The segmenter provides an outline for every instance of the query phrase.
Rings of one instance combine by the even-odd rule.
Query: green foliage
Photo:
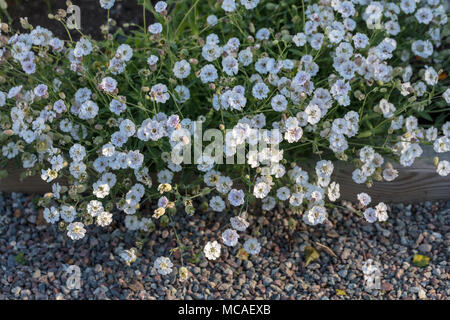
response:
[[[25,265],[27,261],[25,257],[25,256],[24,252],[21,252],[17,253],[14,257],[14,261],[15,259],[16,264],[23,265]]]

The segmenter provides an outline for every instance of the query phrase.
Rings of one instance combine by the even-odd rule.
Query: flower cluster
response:
[[[329,208],[340,198],[340,184],[332,179],[336,160],[347,161],[355,165],[352,177],[355,183],[371,186],[376,181],[394,181],[399,174],[390,161],[396,160],[403,166],[410,166],[423,154],[422,146],[429,144],[438,153],[450,152],[450,122],[446,121],[450,97],[442,50],[443,32],[448,32],[447,16],[440,0],[369,1],[365,0],[270,1],[266,0],[177,2],[177,10],[170,11],[171,1],[159,1],[150,9],[154,17],[153,24],[128,33],[122,28],[113,33],[111,20],[102,27],[106,40],[96,41],[83,34],[78,41],[58,39],[49,29],[25,25],[22,32],[13,33],[5,22],[0,26],[0,135],[2,164],[17,158],[28,175],[37,174],[53,188],[41,201],[46,222],[59,225],[72,240],[82,239],[95,226],[110,230],[114,221],[123,221],[128,229],[144,233],[169,225],[173,216],[184,211],[189,216],[200,210],[237,212],[217,238],[205,244],[203,252],[208,260],[219,259],[222,249],[220,241],[227,247],[237,247],[241,233],[250,225],[243,213],[260,205],[263,211],[273,210],[277,205],[289,206],[305,224],[313,226],[327,221]],[[202,153],[191,163],[173,155],[191,144],[195,136],[198,121],[206,128],[219,128],[224,134],[223,151],[226,159],[240,156],[239,149],[247,150],[243,164],[218,163],[211,153]],[[382,202],[372,208],[370,195],[361,192],[357,197],[363,211],[359,213],[370,223],[387,221],[389,208]],[[173,265],[168,257],[158,257],[153,266],[162,275],[172,272]],[[246,253],[257,254],[262,249],[258,239],[251,237],[242,246]],[[450,162],[436,159],[436,172],[443,177],[450,173]],[[136,260],[138,251],[133,248],[122,252],[121,257],[128,264]],[[100,6],[108,11],[114,6],[115,0],[100,0]],[[255,147],[261,141],[279,148]],[[187,277],[187,269],[179,272]]]

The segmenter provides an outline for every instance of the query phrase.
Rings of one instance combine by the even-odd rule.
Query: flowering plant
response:
[[[354,163],[353,181],[370,186],[374,181],[393,181],[399,174],[384,157],[397,160],[404,166],[410,166],[422,153],[421,144],[431,144],[437,153],[450,152],[450,122],[445,122],[449,113],[450,91],[443,68],[448,66],[448,51],[439,49],[448,42],[449,27],[447,15],[440,0],[369,1],[365,0],[285,0],[281,1],[247,0],[160,1],[155,4],[141,0],[144,10],[152,11],[154,23],[125,31],[110,18],[102,28],[106,39],[97,42],[81,32],[80,40],[61,40],[43,27],[33,27],[22,19],[23,32],[13,33],[7,24],[1,24],[0,96],[1,164],[16,158],[28,175],[39,174],[53,189],[40,200],[47,223],[57,223],[73,241],[83,238],[87,230],[96,226],[108,229],[114,219],[123,220],[127,228],[145,233],[151,232],[159,225],[168,225],[175,214],[193,215],[199,209],[235,213],[221,235],[205,244],[203,251],[207,259],[214,260],[220,257],[222,244],[232,247],[239,244],[239,232],[245,232],[249,224],[246,218],[249,207],[271,210],[278,204],[288,205],[305,224],[316,225],[327,221],[327,211],[340,196],[340,186],[332,177],[335,160]],[[370,208],[371,196],[361,192],[358,197],[362,210],[357,212],[369,222],[384,221],[389,217],[384,202]],[[173,265],[169,257],[157,257],[155,267],[162,274],[170,273]],[[247,254],[258,254],[261,246],[257,238],[251,238],[242,245]],[[450,174],[450,162],[436,159],[437,172],[442,176]],[[137,248],[122,252],[122,257],[128,264],[136,260]],[[67,13],[60,11],[53,17],[67,27]],[[100,0],[100,6],[108,11],[114,6],[115,0]],[[312,170],[305,170],[312,153],[318,159]],[[201,129],[217,129],[208,138]],[[145,202],[152,207],[151,212],[144,207]]]

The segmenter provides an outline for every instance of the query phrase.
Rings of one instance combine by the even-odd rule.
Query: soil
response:
[[[48,18],[48,13],[56,13],[58,9],[67,9],[66,0],[7,0],[8,6],[8,12],[13,20],[13,28],[17,31],[20,27],[19,17],[28,17],[28,22],[34,26],[40,25],[50,30],[57,36],[66,40],[68,36],[66,31],[60,22]],[[90,35],[95,39],[100,39],[103,37],[99,27],[107,21],[107,10],[100,7],[98,0],[72,0],[72,4],[79,6],[81,13],[81,33]],[[134,23],[143,25],[142,7],[137,4],[139,0],[117,0],[110,13],[110,17],[117,21],[117,25],[121,26],[125,23]],[[71,34],[74,39],[78,39],[80,35],[77,31],[73,30]],[[151,14],[147,12],[146,20],[151,22]]]

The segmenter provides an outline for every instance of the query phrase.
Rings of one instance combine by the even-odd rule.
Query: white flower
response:
[[[173,265],[169,258],[165,257],[159,257],[155,260],[154,264],[154,268],[156,268],[158,273],[159,273],[162,275],[166,275],[171,273]]]
[[[324,36],[322,33],[315,33],[308,38],[308,40],[312,48],[316,50],[319,50],[323,44]]]
[[[223,70],[227,75],[232,76],[237,74],[239,65],[238,64],[238,60],[236,59],[232,56],[228,56],[222,59],[222,64]]]
[[[269,185],[267,183],[263,182],[258,182],[254,187],[253,194],[254,194],[256,198],[262,199],[266,197],[269,193],[271,189]]]
[[[373,222],[377,221],[377,214],[375,209],[371,208],[367,208],[364,212],[364,218],[370,223],[375,223]]]
[[[86,171],[86,166],[84,163],[75,161],[71,163],[69,167],[70,174],[77,179]]]
[[[20,85],[18,86],[12,87],[8,92],[7,98],[10,99],[16,97],[21,91],[23,87],[24,86]]]
[[[438,75],[436,71],[435,71],[433,67],[428,67],[428,65],[425,69],[424,78],[425,82],[430,86],[436,85],[438,81]]]
[[[282,95],[278,94],[271,99],[271,105],[274,110],[278,112],[281,112],[286,110],[287,106],[288,103],[286,98]]]
[[[128,250],[123,250],[120,254],[121,259],[128,265],[129,265],[137,259],[136,253],[137,253],[135,248],[132,248]]]
[[[412,43],[411,48],[414,54],[423,58],[427,58],[431,56],[433,52],[433,46],[431,42],[432,41],[427,40],[423,41],[424,40],[417,40]]]
[[[217,24],[218,20],[218,18],[214,15],[210,15],[207,17],[207,21],[208,25],[213,26]]]
[[[221,176],[219,179],[219,180],[216,187],[218,192],[225,194],[229,192],[230,191],[233,184],[232,179],[229,177],[225,176]]]
[[[112,214],[108,212],[104,211],[97,216],[97,224],[100,226],[105,227],[111,224],[112,220]]]
[[[136,127],[134,123],[130,120],[128,119],[126,119],[122,121],[119,126],[120,132],[125,134],[128,137],[130,137],[134,135],[136,131]]]
[[[114,79],[110,77],[105,77],[100,84],[100,87],[105,91],[109,93],[113,93],[116,90],[117,86],[117,81]]]
[[[200,78],[203,83],[205,83],[214,82],[218,77],[217,69],[211,64],[206,64],[200,71]]]
[[[104,211],[103,203],[97,200],[91,200],[87,205],[87,211],[90,216],[95,217],[99,214]]]
[[[262,209],[268,211],[272,210],[275,206],[276,205],[276,201],[274,197],[268,196],[262,200]]]
[[[251,238],[247,240],[246,241],[244,244],[244,250],[248,253],[254,255],[258,254],[260,252],[261,248],[261,246],[257,240],[258,239],[252,238]]]
[[[157,175],[158,181],[160,184],[169,183],[169,184],[171,183],[173,178],[173,174],[171,171],[167,170],[161,170]]]
[[[326,210],[324,207],[316,205],[309,210],[303,215],[305,223],[309,224],[310,225],[315,225],[323,223],[325,221],[327,214]]]
[[[240,0],[241,4],[248,10],[250,10],[256,8],[259,3],[260,0]]]
[[[205,246],[203,251],[206,258],[210,260],[215,260],[219,258],[221,253],[221,245],[216,241],[212,241],[214,242],[207,242],[207,244]]]
[[[114,6],[115,0],[100,0],[100,6],[104,9],[108,10],[112,8]]]
[[[230,221],[232,228],[238,231],[245,231],[249,225],[249,224],[244,218],[237,216],[230,218]]]
[[[277,196],[281,201],[285,201],[286,200],[290,197],[290,192],[289,188],[286,187],[282,187],[277,190]]]
[[[428,141],[432,141],[436,140],[438,135],[438,129],[432,126],[425,131],[425,136]]]
[[[189,63],[185,60],[181,60],[181,61],[176,62],[173,69],[173,72],[176,78],[183,79],[188,77],[190,73],[191,69],[191,67]]]
[[[71,158],[75,161],[82,161],[86,155],[86,152],[85,147],[77,143],[76,142],[69,150],[69,154]]]
[[[443,97],[448,105],[450,104],[450,88],[447,88],[445,92],[443,93]],[[1,104],[0,102],[0,106],[2,106]],[[1,98],[0,101],[2,100]]]
[[[209,205],[214,211],[218,212],[222,212],[225,208],[225,203],[221,197],[219,196],[215,196],[210,199]]]
[[[66,222],[71,223],[75,218],[77,213],[75,209],[76,208],[72,206],[62,205],[60,208],[60,215],[62,219]]]
[[[92,48],[92,43],[87,39],[85,38],[81,38],[76,44],[75,48],[73,52],[74,56],[80,58],[88,55],[92,52],[93,46]]]
[[[440,160],[437,167],[437,173],[442,176],[447,176],[450,172],[450,162],[446,160]]]
[[[177,85],[173,91],[175,91],[175,100],[180,103],[184,103],[190,99],[191,97],[191,92],[190,92],[188,87],[180,85]]]
[[[222,239],[225,245],[233,247],[234,246],[237,244],[239,237],[239,236],[235,230],[231,229],[226,229],[222,234]]]
[[[442,136],[435,140],[433,144],[433,148],[435,152],[440,153],[446,152],[450,151],[450,140],[448,137],[444,136]]]
[[[47,208],[45,208],[43,214],[44,219],[49,223],[51,223],[53,224],[59,221],[60,215],[59,210],[55,207],[51,206],[53,207]]]
[[[362,206],[366,206],[371,203],[371,198],[369,194],[362,192],[364,193],[359,193],[357,196],[358,201],[359,201]]]
[[[106,183],[102,181],[99,181],[93,184],[93,194],[98,198],[105,198],[108,194],[109,196],[110,189],[109,185]]]
[[[158,1],[155,5],[154,7],[156,12],[159,13],[161,13],[165,11],[167,7],[167,3],[164,1]]]
[[[433,18],[433,14],[432,10],[428,7],[423,7],[421,8],[420,8],[416,11],[415,16],[419,23],[424,24],[429,24]]]
[[[6,99],[7,97],[5,93],[6,92],[0,91],[0,107],[3,107],[6,103]]]
[[[315,170],[317,175],[320,176],[324,176],[329,177],[333,173],[334,167],[333,163],[331,161],[325,160],[321,160],[316,163]]]
[[[43,97],[47,95],[48,95],[48,89],[47,85],[43,84],[39,84],[41,85],[36,86],[34,90],[35,95],[39,97]]]
[[[389,103],[386,99],[382,99],[381,101],[380,99],[379,107],[385,118],[392,118],[394,115],[396,110],[395,106],[391,103]]]
[[[222,52],[222,48],[220,47],[215,43],[211,42],[207,42],[202,48],[202,54],[203,58],[210,62],[214,61],[215,60],[221,56]]]
[[[108,184],[110,188],[113,188],[115,185],[117,181],[115,173],[107,172],[102,174],[100,181],[104,181],[103,182]]]
[[[294,206],[295,207],[300,206],[302,204],[304,197],[304,193],[298,192],[294,192],[291,196],[289,200],[290,205]]]
[[[261,40],[268,40],[270,36],[270,30],[266,28],[260,28],[256,33],[256,39]]]
[[[232,12],[236,9],[236,5],[235,0],[224,0],[221,7],[222,7],[223,10],[227,12]]]
[[[304,111],[307,116],[307,121],[312,125],[317,124],[321,118],[322,114],[321,110],[318,105],[314,104],[309,104]]]
[[[153,23],[155,24],[151,24],[148,28],[148,31],[151,33],[155,35],[160,34],[162,31],[162,27],[161,23]]]
[[[375,207],[376,213],[378,220],[382,222],[387,220],[388,219],[387,208],[386,204],[385,204],[382,202],[381,202]]]
[[[84,227],[83,223],[79,222],[72,222],[74,223],[70,223],[67,227],[67,235],[73,240],[77,240],[82,239],[85,235],[86,231]]]
[[[407,14],[410,14],[414,12],[416,8],[416,1],[414,0],[401,0],[400,4],[400,8]]]
[[[131,231],[138,230],[140,226],[140,222],[138,218],[134,215],[127,215],[125,218],[125,225],[128,230],[133,230]]]
[[[246,66],[250,65],[253,61],[253,54],[249,47],[248,49],[242,50],[240,51],[238,55],[238,59],[240,63],[242,63],[243,66]]]
[[[140,150],[137,150],[133,151],[129,151],[127,155],[128,165],[130,168],[134,169],[138,169],[142,166],[144,158],[144,156],[138,151]]]
[[[228,196],[228,200],[229,200],[231,205],[235,206],[239,206],[243,204],[244,204],[244,197],[245,195],[243,190],[232,189],[229,193]]]
[[[307,38],[305,34],[303,33],[297,33],[292,39],[292,40],[295,44],[297,47],[301,47],[305,45],[307,40]]]
[[[157,56],[153,55],[152,55],[147,59],[147,63],[151,66],[155,66],[159,59]]]
[[[333,182],[329,185],[328,190],[328,198],[333,202],[339,199],[340,195],[340,186],[338,183],[334,182]]]
[[[115,99],[113,99],[110,103],[109,107],[111,112],[115,113],[113,114],[119,115],[126,110],[126,105],[122,102],[119,101]]]
[[[258,82],[253,86],[252,90],[252,94],[256,99],[261,100],[267,98],[269,91],[269,89],[267,85],[262,82]]]
[[[98,113],[99,109],[98,105],[94,102],[90,100],[88,100],[81,105],[78,116],[79,116],[80,119],[86,120],[93,119]]]
[[[385,168],[382,173],[383,177],[386,181],[392,181],[398,177],[398,171],[396,169],[392,168]]]
[[[156,102],[162,103],[166,103],[166,102],[170,97],[170,95],[168,93],[167,86],[163,84],[156,84],[151,88],[150,95],[154,98]]]

